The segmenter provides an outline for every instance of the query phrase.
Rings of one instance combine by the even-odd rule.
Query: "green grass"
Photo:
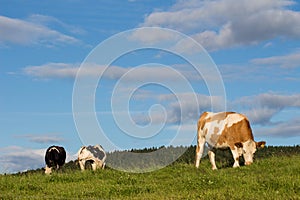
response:
[[[250,166],[244,166],[234,169],[230,167],[212,171],[208,160],[203,160],[198,170],[191,164],[176,163],[160,170],[149,173],[144,173],[138,174],[121,172],[111,169],[81,172],[78,170],[66,170],[63,172],[57,172],[49,176],[44,175],[42,171],[23,174],[5,175],[0,175],[0,199],[157,199],[265,199],[300,199],[300,155],[295,155],[291,156],[284,156],[272,157],[256,160],[254,164]]]

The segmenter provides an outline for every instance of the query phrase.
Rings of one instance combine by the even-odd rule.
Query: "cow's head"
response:
[[[45,174],[50,175],[52,172],[52,168],[47,166],[45,168]]]
[[[264,141],[256,142],[252,140],[249,140],[249,141],[242,143],[240,142],[235,144],[237,148],[238,148],[242,149],[242,153],[245,161],[245,165],[249,165],[253,163],[254,152],[255,153],[258,147],[259,148],[263,148],[265,146],[266,142]]]

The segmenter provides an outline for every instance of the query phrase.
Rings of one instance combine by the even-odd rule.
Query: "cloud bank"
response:
[[[29,170],[34,169],[45,167],[45,162],[44,160],[46,151],[48,147],[47,148],[39,149],[35,149],[18,146],[9,146],[7,147],[1,147],[0,150],[0,173],[12,173],[21,172]],[[67,155],[66,162],[76,159],[76,155],[72,155],[67,151]]]
[[[300,25],[300,13],[289,8],[289,6],[294,5],[295,1],[282,0],[264,1],[256,0],[252,1],[242,0],[238,1],[230,0],[198,1],[194,0],[186,1],[180,0],[172,7],[165,11],[156,11],[146,16],[144,21],[140,26],[156,26],[170,28],[189,34],[208,50],[215,50],[233,47],[243,45],[256,44],[262,41],[272,39],[278,37],[300,39],[300,31],[298,28]],[[152,36],[152,41],[155,39]]]
[[[61,44],[74,44],[79,43],[79,40],[69,35],[64,34],[56,30],[50,28],[40,23],[37,23],[37,16],[35,16],[35,21],[25,20],[15,18],[11,18],[4,16],[0,16],[0,44],[4,45],[8,44],[27,45],[37,45],[35,44],[50,46]],[[39,15],[39,19],[41,19],[42,15]],[[44,21],[45,19],[47,17],[44,17]]]
[[[10,146],[8,147],[0,148],[0,161],[1,165],[0,168],[0,172],[11,173],[12,173],[29,170],[30,169],[34,169],[43,167],[44,163],[44,159],[45,151],[47,149],[33,149],[25,148],[17,146]]]
[[[112,80],[118,80],[124,75],[126,81],[132,81],[149,80],[153,81],[170,80],[175,80],[179,74],[185,77],[189,80],[195,81],[196,80],[202,80],[202,77],[190,68],[185,68],[180,66],[168,67],[157,64],[150,64],[137,67],[130,67],[126,68],[118,66],[106,66],[89,63],[84,64],[85,66],[80,68],[80,64],[64,63],[47,63],[42,65],[36,66],[28,66],[22,69],[22,73],[25,75],[40,79],[70,78],[76,78],[78,73],[78,76],[82,76],[94,78],[100,77]],[[169,73],[172,71],[178,73]],[[177,76],[173,75],[177,74]]]
[[[272,122],[271,120],[273,116],[277,114],[285,109],[291,108],[300,109],[300,94],[284,95],[281,94],[267,93],[257,95],[253,96],[246,96],[232,102],[232,105],[237,105],[235,106],[240,107],[240,110],[244,111],[249,118],[252,122],[254,124],[271,124]]]
[[[293,109],[298,110],[300,107],[300,94],[283,94],[270,92],[268,93],[263,93],[252,96],[246,96],[227,102],[228,108],[231,110],[243,113],[247,115],[253,125],[265,126],[271,128],[269,133],[277,134],[276,130],[286,126],[293,127],[290,121],[274,121],[275,116],[288,109]],[[196,93],[192,94],[186,93],[176,94],[181,96],[181,102],[177,102],[173,95],[156,93],[155,91],[143,90],[139,90],[139,92],[134,94],[133,98],[138,102],[142,102],[148,99],[154,99],[157,103],[161,104],[165,107],[167,116],[167,123],[171,125],[181,122],[191,123],[196,121],[200,114],[196,110],[203,111],[211,110],[212,105],[218,105],[218,101],[220,101],[220,97],[212,97],[207,95]],[[77,64],[51,63],[40,66],[32,66],[24,68],[23,72],[27,75],[42,79],[53,78],[75,78],[79,67]],[[117,66],[110,67],[104,72],[105,66],[91,65],[91,68],[85,68],[81,74],[87,76],[95,76],[101,74],[106,78],[112,80],[118,80],[124,75],[134,68],[124,68]],[[141,68],[138,72],[127,76],[128,81],[138,81],[144,78],[151,78],[155,77],[155,81],[168,79],[173,82],[175,77],[171,77],[172,73],[164,73],[164,69],[154,66]],[[135,113],[134,120],[137,124],[161,123],[164,119],[160,112],[152,114],[150,119],[147,110]],[[287,60],[286,57],[272,57],[271,59],[267,58],[263,58],[253,59],[251,62],[255,65],[263,64],[267,65],[275,62],[279,65]],[[177,69],[189,79],[199,81],[200,79],[195,78],[194,74],[184,70],[182,66]],[[190,98],[195,94],[199,105],[191,105]],[[291,128],[292,132],[288,135],[298,135],[297,128]],[[297,57],[297,54],[292,54],[292,57]],[[126,87],[123,92],[126,93]],[[181,113],[183,109],[185,113]]]
[[[45,135],[39,134],[41,135],[33,134],[27,134],[23,135],[18,135],[14,137],[19,138],[24,138],[32,142],[40,144],[56,144],[60,143],[64,141],[64,138],[60,137],[55,134],[49,134]]]
[[[290,69],[299,68],[300,66],[300,52],[298,51],[285,55],[268,57],[266,58],[259,58],[253,59],[249,62],[256,64],[257,65],[265,65],[278,66],[285,69]]]

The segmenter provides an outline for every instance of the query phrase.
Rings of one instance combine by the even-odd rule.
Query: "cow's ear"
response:
[[[257,149],[258,148],[264,148],[264,147],[266,143],[265,141],[259,141],[261,142],[256,142]]]
[[[236,142],[238,143],[235,143],[235,146],[238,148],[242,148],[243,146],[244,145],[240,142]]]

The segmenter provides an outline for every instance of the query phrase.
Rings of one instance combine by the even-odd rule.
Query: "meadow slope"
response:
[[[198,170],[191,164],[181,162],[177,162],[160,170],[148,173],[127,173],[111,169],[99,170],[94,172],[90,170],[83,172],[72,169],[66,169],[54,173],[50,176],[45,176],[42,170],[33,171],[9,175],[0,175],[0,199],[300,199],[300,155],[296,153],[292,155],[269,156],[261,159],[257,159],[253,165],[249,166],[244,166],[234,169],[230,167],[223,167],[217,171],[212,171],[208,160],[204,159]]]

